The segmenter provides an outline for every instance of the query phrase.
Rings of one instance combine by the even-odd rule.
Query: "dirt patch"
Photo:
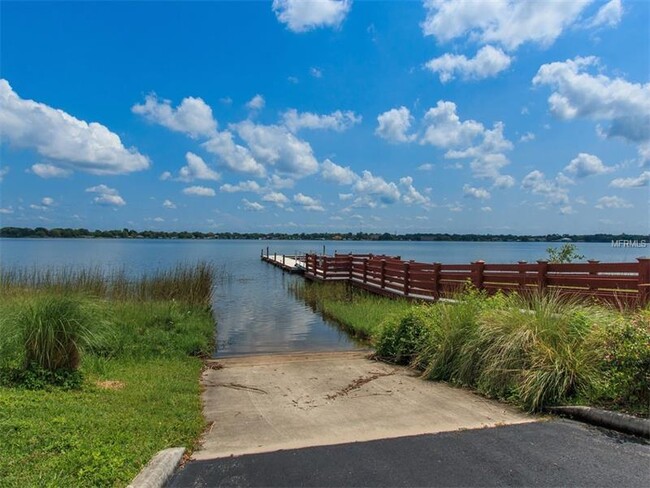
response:
[[[111,380],[108,380],[104,381],[98,381],[96,382],[96,386],[103,389],[110,390],[120,390],[124,388],[125,387],[125,383],[121,381]]]
[[[394,374],[393,372],[383,373],[385,372],[370,372],[370,375],[360,377],[354,380],[344,388],[336,392],[325,397],[328,400],[333,400],[339,397],[346,396],[351,392],[355,390],[359,389],[366,384],[381,377],[390,376]]]

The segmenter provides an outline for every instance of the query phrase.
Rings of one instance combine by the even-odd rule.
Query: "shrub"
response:
[[[429,342],[428,338],[432,331],[437,310],[435,307],[423,305],[411,308],[404,316],[394,316],[383,325],[376,340],[376,350],[377,356],[401,364],[411,364],[419,354],[423,345]]]

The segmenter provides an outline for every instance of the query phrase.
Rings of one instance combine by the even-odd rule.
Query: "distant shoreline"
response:
[[[295,233],[291,234],[279,233],[193,232],[185,231],[175,232],[153,231],[138,231],[131,229],[97,230],[62,228],[47,229],[40,227],[35,228],[1,227],[0,238],[42,238],[135,239],[232,240],[305,240],[328,241],[395,241],[418,242],[536,242],[559,243],[567,242],[610,243],[617,242],[646,243],[650,242],[649,236],[640,234],[557,234],[535,235],[491,234],[413,233],[409,234],[369,233]]]

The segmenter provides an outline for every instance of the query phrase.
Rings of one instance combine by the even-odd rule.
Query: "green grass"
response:
[[[192,450],[204,426],[201,411],[199,377],[202,366],[201,358],[210,354],[214,344],[214,320],[209,305],[212,285],[206,286],[205,275],[197,268],[184,275],[177,270],[132,281],[127,294],[79,292],[79,287],[67,279],[35,282],[5,281],[0,290],[0,460],[0,486],[125,486],[157,451],[168,447],[183,446]],[[45,339],[37,349],[43,352],[51,351],[51,345],[66,345],[71,321],[76,328],[76,320],[95,335],[71,355],[80,365],[71,377],[68,370],[34,368],[30,331]],[[64,347],[55,354],[64,354],[70,350]],[[115,283],[108,283],[105,290],[112,290]],[[62,322],[65,334],[58,329]]]

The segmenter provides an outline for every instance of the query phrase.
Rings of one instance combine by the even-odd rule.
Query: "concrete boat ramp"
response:
[[[191,457],[197,461],[307,447],[332,445],[416,435],[491,427],[532,422],[539,419],[522,413],[509,406],[486,399],[463,389],[423,380],[413,370],[368,359],[369,351],[300,353],[259,356],[245,356],[211,361],[202,376],[204,413],[209,426],[202,439],[201,446]]]

